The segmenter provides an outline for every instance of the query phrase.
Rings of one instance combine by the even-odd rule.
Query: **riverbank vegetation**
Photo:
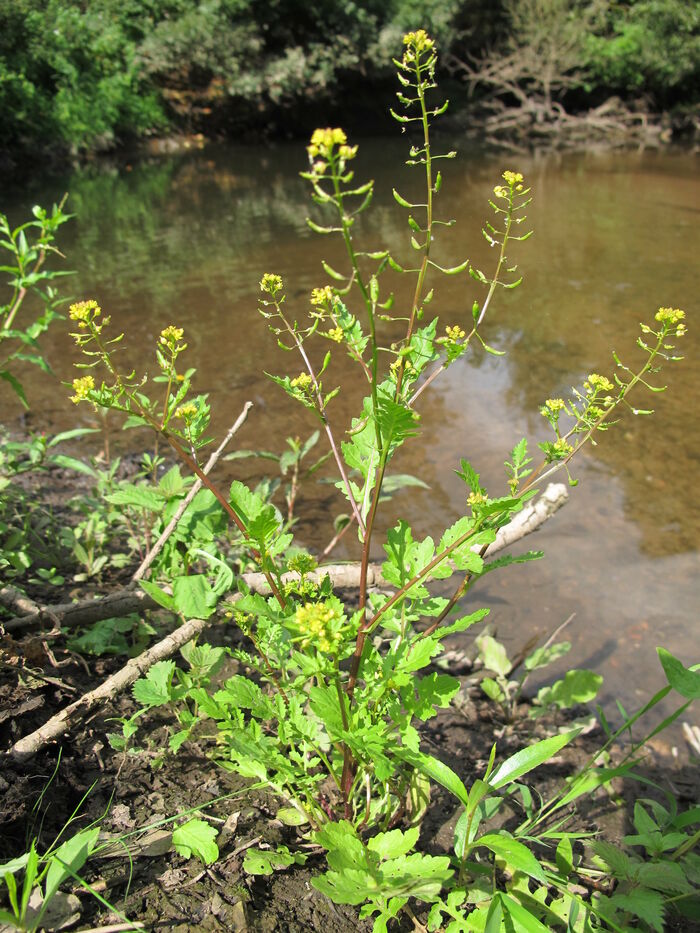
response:
[[[673,112],[676,129],[693,130],[700,83],[700,9],[684,0],[455,0],[398,0],[357,4],[338,0],[313,5],[295,0],[259,4],[249,0],[197,2],[186,0],[97,0],[86,5],[75,0],[18,0],[0,5],[0,144],[6,164],[90,154],[156,135],[194,133],[240,139],[242,135],[305,136],[323,117],[342,112],[344,122],[387,131],[385,104],[393,98],[390,56],[402,34],[419,23],[429,26],[443,53],[442,80],[452,80],[451,96],[462,95],[460,120],[465,124],[476,119],[475,105],[495,91],[508,107],[525,98],[543,99],[545,117],[554,105],[574,113],[601,106],[612,94],[641,113]],[[467,100],[468,84],[477,94]]]
[[[479,437],[471,437],[456,470],[462,491],[455,521],[422,538],[395,512],[381,543],[378,518],[399,488],[421,486],[420,479],[396,472],[395,454],[419,436],[427,392],[470,352],[503,355],[488,339],[499,297],[521,286],[532,190],[522,173],[508,168],[494,179],[481,233],[492,248],[492,268],[442,258],[436,234],[456,222],[441,210],[443,182],[455,153],[434,142],[431,125],[447,110],[436,93],[436,43],[422,30],[407,34],[395,61],[400,91],[392,116],[408,134],[408,164],[421,181],[419,199],[393,188],[394,207],[403,214],[411,262],[356,232],[356,221],[373,207],[374,183],[354,177],[358,148],[340,127],[313,130],[303,179],[318,210],[307,227],[344,248],[303,304],[294,300],[294,285],[270,269],[259,278],[260,323],[294,363],[270,379],[276,393],[312,417],[317,429],[307,440],[270,438],[272,450],[231,452],[227,457],[273,462],[273,474],[256,485],[219,482],[213,471],[252,407],[248,403],[210,456],[210,401],[188,361],[188,329],[181,320],[163,321],[153,342],[150,376],[130,364],[129,336],[92,297],[71,303],[65,315],[78,373],[65,389],[74,405],[115,416],[150,445],[129,474],[106,454],[89,462],[58,451],[88,431],[0,443],[0,566],[9,584],[0,589],[5,753],[5,785],[1,918],[12,930],[58,929],[82,919],[116,931],[171,922],[187,929],[389,930],[491,933],[562,931],[683,929],[698,917],[700,814],[641,772],[646,740],[680,718],[700,693],[700,673],[661,648],[657,651],[667,684],[636,712],[595,718],[581,705],[595,699],[602,677],[577,668],[522,702],[528,676],[568,653],[569,644],[557,640],[567,620],[544,642],[512,657],[486,627],[487,610],[465,605],[486,574],[542,558],[542,552],[501,553],[548,518],[567,492],[542,488],[556,473],[575,488],[577,456],[588,443],[604,443],[620,417],[645,418],[647,398],[665,390],[658,373],[679,363],[676,347],[687,333],[683,309],[654,308],[606,373],[586,371],[571,392],[553,398],[544,384],[539,412],[549,436],[537,446],[515,436],[498,483],[481,479]],[[3,381],[27,405],[18,367],[28,362],[46,370],[40,338],[57,321],[56,240],[68,219],[60,205],[15,228],[0,216],[8,289],[0,309]],[[333,530],[355,540],[356,563],[328,567],[294,539],[301,489],[321,469],[345,510]],[[88,485],[70,511],[61,495],[46,509],[30,474],[74,472]],[[343,432],[339,410],[338,357],[348,358],[365,396]],[[629,833],[604,834],[599,811],[614,812],[623,779],[637,783]],[[461,277],[469,300],[460,316],[438,322],[439,285],[447,277]],[[677,705],[649,735],[637,723],[673,691]],[[266,887],[288,871],[292,909]],[[165,908],[158,897],[197,885],[197,894]],[[67,580],[50,555],[63,551],[79,569]],[[459,652],[459,637],[480,630],[473,659]],[[131,889],[139,864],[158,857],[161,866]],[[161,789],[184,780],[186,788],[166,803]],[[252,901],[269,917],[260,925],[247,904]],[[409,299],[396,299],[397,283],[407,283]]]

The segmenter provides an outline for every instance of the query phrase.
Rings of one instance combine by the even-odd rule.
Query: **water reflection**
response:
[[[534,542],[547,552],[547,560],[488,577],[474,599],[491,603],[495,623],[512,648],[524,642],[533,630],[549,631],[575,610],[573,659],[602,671],[628,701],[659,683],[652,647],[661,643],[691,662],[697,595],[700,508],[695,488],[700,446],[692,409],[698,386],[698,328],[693,325],[697,240],[692,235],[700,204],[698,176],[692,157],[684,153],[520,157],[508,167],[523,171],[535,190],[530,219],[536,236],[511,251],[526,277],[521,289],[500,296],[486,330],[489,342],[508,352],[501,361],[480,353],[453,366],[421,401],[424,435],[397,458],[395,470],[417,473],[431,488],[397,494],[388,522],[401,513],[423,533],[434,533],[459,514],[465,492],[453,470],[460,456],[471,457],[494,492],[504,483],[503,456],[523,434],[535,441],[548,435],[536,409],[545,397],[565,393],[591,371],[611,373],[611,346],[632,364],[641,357],[634,346],[639,320],[649,319],[659,305],[683,306],[689,314],[688,361],[668,369],[669,394],[653,397],[656,414],[651,422],[627,416],[575,465],[581,483],[563,513]],[[342,252],[336,240],[311,235],[303,221],[308,209],[306,186],[296,174],[305,165],[302,147],[281,145],[266,150],[213,146],[200,153],[103,172],[83,172],[32,193],[10,207],[18,217],[35,201],[49,201],[68,189],[76,219],[61,243],[71,266],[80,270],[71,287],[77,297],[95,296],[129,335],[132,365],[154,368],[150,349],[159,330],[168,323],[185,326],[202,390],[211,393],[218,431],[223,431],[248,397],[257,405],[241,437],[242,446],[282,447],[286,434],[307,436],[315,426],[305,412],[294,409],[261,372],[295,370],[298,362],[276,348],[256,313],[257,284],[263,271],[282,273],[290,288],[290,306],[301,316],[311,288],[324,282],[320,259],[342,267]],[[478,267],[491,268],[495,258],[478,231],[487,214],[486,201],[505,160],[469,152],[447,168],[440,209],[458,219],[458,226],[440,235],[438,257],[448,265],[469,256]],[[393,184],[408,198],[419,192],[420,179],[406,168],[392,168],[406,153],[402,141],[363,143],[357,178],[375,175],[377,195],[360,231],[372,247],[388,245],[399,259],[410,257],[403,216],[390,195]],[[344,506],[327,484],[308,491],[299,532],[312,546],[323,547],[330,535],[328,519]],[[435,302],[446,324],[466,320],[480,287],[466,276],[437,282]],[[361,390],[348,363],[338,358],[332,372],[346,392],[331,408],[332,423],[342,432],[356,409]],[[37,413],[43,404],[54,428],[65,427],[76,413],[43,378],[29,385]],[[71,378],[72,346],[56,328],[49,353],[59,378]],[[353,556],[351,536],[346,536],[340,555]],[[407,298],[398,283],[397,308]]]

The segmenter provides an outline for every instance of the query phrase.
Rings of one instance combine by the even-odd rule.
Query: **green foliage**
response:
[[[479,658],[485,670],[491,672],[494,676],[481,676],[479,683],[484,693],[501,707],[507,719],[511,722],[517,715],[517,706],[521,698],[523,690],[532,672],[545,667],[567,654],[571,647],[569,642],[548,643],[514,662],[508,658],[504,645],[487,633],[477,637],[476,642]],[[540,689],[534,699],[529,715],[535,719],[545,713],[552,707],[567,709],[592,701],[602,685],[603,678],[591,670],[569,670],[564,678]],[[522,670],[519,676],[512,676],[518,668]]]
[[[34,218],[12,229],[6,216],[0,212],[0,257],[6,254],[0,272],[7,277],[7,294],[0,297],[0,378],[9,384],[25,407],[29,407],[21,381],[10,367],[22,362],[38,366],[46,372],[51,372],[49,365],[41,351],[38,340],[55,319],[60,317],[57,308],[60,303],[52,282],[61,276],[70,273],[47,269],[45,263],[54,254],[61,255],[54,244],[55,234],[59,227],[71,218],[63,212],[65,197],[60,205],[54,205],[51,213],[36,205],[32,211]],[[28,298],[33,298],[42,311],[31,323],[26,321]]]
[[[624,94],[651,94],[662,107],[682,100],[696,100],[700,76],[700,10],[697,4],[679,0],[633,0],[633,2],[617,2],[609,4],[603,27],[595,30],[586,37],[586,55],[591,83],[601,84]]]
[[[196,452],[208,443],[209,403],[193,390],[194,371],[181,369],[184,331],[173,324],[161,331],[154,350],[160,375],[152,381],[122,366],[121,341],[95,301],[76,302],[69,310],[85,375],[73,380],[73,402],[121,412],[127,425],[148,426],[205,485],[207,495],[236,530],[236,543],[266,582],[251,592],[212,543],[191,552],[208,562],[206,574],[176,569],[141,584],[160,605],[186,619],[212,616],[221,598],[229,593],[231,616],[247,641],[229,652],[242,667],[222,683],[213,679],[226,651],[205,645],[183,648],[184,667],[169,659],[158,662],[132,688],[139,709],[110,740],[117,750],[128,752],[136,717],[153,708],[171,707],[178,723],[168,742],[171,753],[196,737],[224,768],[259,783],[280,799],[286,825],[304,827],[327,853],[328,871],[313,883],[337,902],[361,905],[360,917],[374,917],[374,931],[381,931],[408,906],[409,897],[431,904],[431,928],[448,915],[451,929],[580,930],[597,909],[581,898],[571,844],[582,834],[562,830],[565,807],[632,768],[637,746],[617,768],[595,767],[596,756],[550,800],[537,800],[522,779],[549,761],[579,734],[576,728],[524,746],[499,764],[494,744],[485,772],[468,785],[448,764],[421,749],[420,725],[450,705],[461,687],[455,677],[433,670],[445,638],[485,618],[484,610],[459,617],[459,601],[487,571],[541,555],[527,554],[488,562],[488,547],[536,491],[533,484],[567,465],[638,386],[661,391],[649,381],[685,330],[683,311],[661,307],[638,341],[646,362],[635,372],[616,358],[615,382],[592,373],[571,401],[547,400],[542,411],[556,435],[533,470],[524,440],[511,451],[502,492],[489,492],[469,458],[459,462],[467,504],[452,525],[420,540],[400,517],[386,535],[383,575],[389,587],[371,593],[367,583],[377,515],[390,462],[419,432],[417,399],[476,340],[489,350],[481,334],[497,285],[515,289],[522,279],[506,257],[522,214],[530,195],[519,172],[506,171],[494,189],[496,221],[483,231],[499,248],[493,276],[474,269],[466,260],[446,269],[435,258],[437,228],[452,223],[437,216],[443,177],[436,164],[456,154],[433,151],[431,125],[447,106],[432,103],[437,63],[435,42],[422,29],[405,35],[403,56],[396,61],[399,83],[397,122],[418,131],[407,160],[425,179],[424,199],[414,204],[394,195],[404,211],[416,265],[403,269],[387,249],[363,249],[354,225],[373,202],[374,182],[354,179],[356,148],[341,128],[316,129],[308,145],[310,197],[326,214],[308,225],[319,234],[339,237],[345,249],[345,268],[325,270],[334,283],[313,289],[307,320],[289,317],[283,280],[270,272],[261,277],[260,313],[281,347],[300,353],[302,371],[272,379],[290,398],[311,412],[320,428],[305,444],[293,439],[284,455],[262,452],[288,474],[287,520],[270,500],[271,483],[253,490],[236,479],[225,493],[200,468]],[[344,602],[323,570],[309,581],[316,559],[293,547],[291,503],[304,459],[324,432],[361,550],[358,604]],[[484,302],[474,301],[469,331],[454,323],[438,339],[436,318],[422,324],[435,291],[429,278],[461,274],[465,290],[474,279],[487,291]],[[485,665],[492,669],[491,692],[509,711],[529,674],[565,653],[565,645],[545,645],[525,657],[522,678],[510,681],[513,664],[495,640],[485,635],[478,641]],[[432,856],[415,851],[432,781],[455,797],[462,811],[455,830],[454,856]],[[328,390],[335,346],[351,357],[367,393],[343,443],[336,442],[334,401],[339,389]],[[119,486],[108,495],[108,504],[154,514],[185,489],[180,474],[170,470],[161,487]],[[590,672],[573,671],[539,695],[540,705],[563,708],[594,696],[601,679]],[[216,857],[213,829],[182,826],[175,844],[208,862]],[[301,861],[284,848],[249,853],[247,870],[263,875]],[[669,680],[684,696],[696,693],[696,673],[662,654]],[[395,310],[391,283],[394,273],[408,277],[412,302]],[[459,576],[450,598],[433,595],[429,583]],[[385,346],[379,322],[389,322],[402,336]],[[331,344],[318,366],[309,344],[320,339]],[[664,690],[614,735],[603,749],[665,695]],[[520,818],[503,828],[506,807],[515,804]],[[563,414],[574,421],[568,429],[559,428]]]
[[[219,850],[215,840],[218,835],[217,830],[209,823],[201,819],[191,819],[174,830],[172,838],[176,851],[185,858],[190,858],[193,854],[206,865],[211,864],[219,858]]]

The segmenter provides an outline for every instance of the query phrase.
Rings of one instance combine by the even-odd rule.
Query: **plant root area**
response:
[[[167,712],[159,709],[143,717],[133,743],[141,750],[131,754],[113,751],[106,734],[120,731],[113,718],[132,715],[137,706],[126,692],[76,726],[72,734],[21,764],[5,753],[0,780],[0,863],[22,854],[36,838],[39,852],[45,851],[75,813],[62,839],[100,819],[102,849],[81,869],[81,878],[119,912],[110,911],[79,883],[65,884],[80,904],[72,915],[44,928],[85,930],[129,920],[137,928],[173,931],[274,931],[340,933],[371,930],[371,921],[359,921],[357,908],[335,905],[310,885],[311,877],[325,868],[325,859],[296,830],[275,819],[278,802],[212,761],[205,752],[209,739],[186,743],[175,756],[167,752],[167,740],[175,725]],[[0,673],[0,739],[4,750],[121,666],[119,658],[62,657],[56,668],[38,651],[9,664],[13,641],[5,635]],[[494,704],[481,698],[479,687],[466,685],[459,705],[424,724],[424,749],[448,763],[468,784],[483,773],[494,740],[501,758],[566,724],[564,717],[531,720],[523,703],[513,724],[505,722]],[[576,828],[601,833],[612,842],[630,829],[635,797],[650,795],[647,785],[616,785],[613,794],[601,790],[578,809]],[[532,776],[532,789],[547,798],[602,742],[602,735],[594,730],[582,736]],[[203,818],[218,830],[219,860],[208,866],[177,854],[172,844],[172,829],[191,817]],[[422,846],[434,855],[450,851],[458,810],[452,797],[436,786],[421,831]],[[697,769],[677,765],[673,771],[651,751],[641,771],[673,793],[681,807],[696,801],[699,788]],[[245,874],[243,864],[247,848],[274,848],[281,844],[308,853],[307,863],[258,877]],[[229,627],[217,624],[207,633],[212,641],[226,642]],[[514,808],[501,821],[506,828],[517,825],[519,814]],[[426,921],[425,905],[411,903],[416,918]],[[417,929],[406,915],[396,929]]]

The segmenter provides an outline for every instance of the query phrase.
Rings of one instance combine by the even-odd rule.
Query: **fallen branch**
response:
[[[65,734],[95,706],[112,699],[143,675],[158,661],[168,658],[205,628],[209,620],[196,619],[187,622],[136,658],[131,660],[120,670],[106,680],[101,685],[61,711],[33,733],[17,741],[8,753],[17,760],[25,760],[32,757],[47,744]],[[550,484],[536,502],[527,508],[512,522],[502,528],[486,553],[493,554],[535,530],[568,500],[568,490],[563,484]],[[318,568],[313,575],[318,581],[327,573],[337,588],[351,588],[359,586],[360,568],[356,563]],[[249,573],[242,577],[251,590],[263,593],[270,588],[263,574]],[[381,575],[381,564],[368,567],[368,585],[375,586],[388,585]],[[235,594],[225,602],[232,605],[241,594]],[[146,600],[145,594],[140,603],[141,608],[145,608]],[[297,574],[287,574],[288,579],[295,579]]]
[[[106,619],[160,607],[142,591],[135,589],[132,585],[122,590],[97,599],[89,599],[41,608],[35,612],[13,618],[2,624],[7,632],[49,619],[54,625],[57,620],[63,627],[70,628],[91,624]],[[564,484],[550,484],[535,502],[525,507],[510,523],[499,530],[496,540],[488,549],[487,554],[492,555],[536,530],[568,500],[568,490]],[[318,583],[327,573],[336,589],[351,589],[360,586],[360,565],[356,563],[322,565],[308,577]],[[263,574],[253,572],[244,574],[240,578],[252,591],[264,594],[270,593],[269,586]],[[382,577],[380,564],[371,564],[368,569],[368,586],[388,586]],[[289,573],[282,576],[283,583],[297,579],[297,574]]]
[[[78,700],[66,707],[31,734],[17,741],[8,752],[14,759],[22,761],[32,757],[44,746],[67,732],[95,706],[115,697],[144,674],[157,662],[168,658],[203,630],[207,624],[206,620],[195,619],[187,622],[156,644],[137,657],[128,661],[126,665],[95,689],[85,694]]]

